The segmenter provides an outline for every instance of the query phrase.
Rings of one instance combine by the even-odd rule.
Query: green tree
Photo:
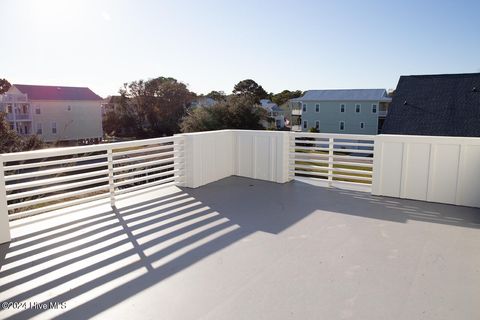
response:
[[[288,101],[288,100],[299,97],[303,95],[303,92],[299,90],[294,91],[284,90],[281,92],[273,95],[271,99],[271,100],[279,106],[282,105]]]
[[[5,79],[0,79],[0,94],[3,94],[8,91],[11,86],[10,82]]]
[[[195,94],[189,91],[186,85],[173,78],[159,77],[154,79],[134,81],[130,83],[126,83],[120,91],[120,106],[116,112],[119,114],[110,117],[114,120],[118,120],[120,125],[124,126],[131,131],[138,137],[155,137],[173,134],[179,132],[179,122],[186,113],[187,108],[195,96]]]
[[[212,91],[205,96],[219,102],[221,101],[225,101],[226,99],[226,94],[222,91]]]
[[[215,130],[228,129],[246,129],[259,130],[264,129],[261,122],[267,119],[266,111],[262,108],[255,104],[255,99],[249,95],[230,96],[224,101],[220,102],[209,108],[198,108],[191,110],[184,118],[181,123],[181,132],[191,132]]]
[[[254,80],[250,79],[246,79],[241,81],[234,86],[233,93],[237,95],[248,95],[252,97],[256,101],[254,102],[258,102],[262,99],[268,98],[269,94],[263,89],[263,87],[256,83]]]
[[[0,112],[0,153],[5,153],[25,151],[40,149],[44,146],[43,141],[36,136],[22,137],[18,135],[15,131],[11,129],[8,123],[5,118],[5,114]]]

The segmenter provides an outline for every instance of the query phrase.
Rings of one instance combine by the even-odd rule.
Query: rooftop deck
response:
[[[0,279],[0,301],[27,302],[15,309],[0,311],[2,319],[54,318],[81,319],[93,317],[105,319],[444,319],[480,319],[480,209],[373,196],[367,193],[317,187],[298,181],[281,184],[236,177],[230,177],[196,189],[171,187],[128,194],[128,198],[118,199],[114,211],[106,199],[11,222],[12,242],[3,246]],[[64,308],[46,310],[27,308],[32,304],[42,302],[66,303]]]

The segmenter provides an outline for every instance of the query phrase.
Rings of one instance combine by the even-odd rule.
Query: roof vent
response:
[[[475,87],[473,87],[472,90],[472,92],[478,92],[478,89]]]
[[[405,105],[409,104],[408,103],[405,99],[404,104]]]

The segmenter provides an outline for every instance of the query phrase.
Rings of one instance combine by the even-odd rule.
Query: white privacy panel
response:
[[[288,181],[288,167],[289,161],[288,152],[289,132],[277,132],[246,130],[222,130],[216,131],[195,133],[179,135],[185,137],[185,161],[186,171],[185,186],[195,188],[208,183],[219,180],[232,175],[283,183]]]
[[[403,178],[402,191],[402,197],[407,198],[421,200],[426,200],[427,198],[429,173],[430,159],[430,144],[422,143],[412,143],[406,145],[406,162],[410,164],[416,164],[414,165],[409,165],[405,167],[402,173]]]
[[[235,172],[237,176],[252,177],[254,174],[254,158],[252,155],[255,149],[254,147],[255,137],[254,135],[248,135],[236,135],[235,138],[237,147],[235,151],[236,154],[235,159],[236,161]]]
[[[372,189],[373,194],[444,203],[480,207],[480,138],[460,137],[439,137],[395,135],[380,135],[375,137],[374,177]]]
[[[399,142],[386,143],[377,145],[377,140],[375,140],[375,147],[376,153],[374,157],[374,166],[373,170],[374,172],[372,186],[372,193],[376,193],[375,188],[379,188],[378,194],[381,194],[386,196],[399,197],[401,185],[403,144]],[[376,170],[376,168],[381,166],[381,170]],[[382,173],[377,176],[376,173]]]
[[[480,145],[467,145],[462,148],[461,153],[462,155],[459,167],[459,177],[457,201],[467,206],[471,206],[480,207],[480,170],[477,169],[480,167]],[[476,168],[476,170],[471,170],[471,168]]]
[[[235,165],[235,174],[239,176],[282,183],[288,181],[288,174],[289,156],[288,152],[289,136],[289,132],[254,131],[250,130],[233,130],[236,142]]]
[[[186,171],[185,186],[194,188],[233,175],[233,143],[234,143],[232,131],[216,131],[214,132],[204,132],[180,135],[185,137],[185,161]]]
[[[460,144],[434,144],[432,147],[433,151],[431,165],[431,169],[429,185],[429,190],[427,198],[428,201],[439,202],[454,204],[455,202],[457,187],[458,172]]]

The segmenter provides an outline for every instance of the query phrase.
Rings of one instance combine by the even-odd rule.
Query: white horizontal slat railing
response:
[[[317,181],[328,186],[348,186],[364,190],[371,190],[374,148],[374,135],[335,134],[313,133],[291,133],[290,144],[290,175],[297,180],[310,181]]]
[[[8,219],[12,220],[99,199],[109,198],[113,207],[117,195],[153,186],[182,185],[184,178],[184,136],[179,136],[88,146],[49,149],[0,155],[0,210],[8,212]]]

